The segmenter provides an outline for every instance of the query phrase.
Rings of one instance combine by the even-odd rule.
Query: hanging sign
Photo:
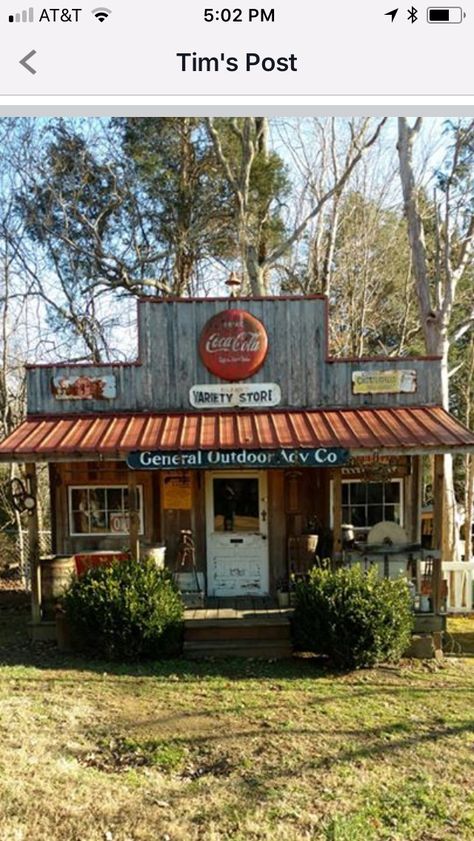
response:
[[[165,476],[163,484],[163,508],[167,510],[190,510],[192,507],[192,495],[191,480],[189,475],[184,475],[180,476]]]
[[[127,466],[132,469],[192,469],[245,467],[258,468],[309,467],[332,467],[347,463],[350,457],[349,451],[343,448],[320,447],[299,449],[281,448],[273,450],[236,449],[232,450],[147,451],[141,452],[135,451],[128,454]]]
[[[260,407],[264,408],[278,406],[281,401],[281,390],[279,385],[275,383],[259,383],[257,384],[239,384],[197,385],[191,387],[189,395],[190,403],[193,407],[201,409],[220,407],[237,408],[235,407],[256,408]]]
[[[385,370],[383,371],[360,371],[352,373],[352,390],[354,394],[408,393],[412,393],[416,391],[417,381],[416,371],[410,370]]]
[[[239,309],[229,309],[219,313],[211,318],[203,328],[199,342],[199,351],[202,361],[208,370],[216,376],[229,381],[236,381],[246,379],[254,375],[263,365],[268,349],[268,337],[264,325],[255,317],[247,311]]]
[[[116,396],[116,383],[115,376],[92,377],[84,375],[72,377],[61,376],[52,378],[51,385],[52,393],[57,400],[85,400],[89,399],[102,400],[114,399]]]

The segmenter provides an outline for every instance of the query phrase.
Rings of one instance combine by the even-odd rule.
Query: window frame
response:
[[[355,483],[367,485],[368,484],[391,484],[398,483],[400,491],[400,499],[399,503],[400,509],[400,521],[399,525],[403,528],[405,519],[404,514],[404,483],[403,478],[398,477],[390,478],[384,482],[380,482],[380,479],[369,480],[352,477],[342,477],[341,484],[355,484]],[[330,527],[333,528],[334,522],[334,516],[333,512],[334,502],[334,479],[331,479],[330,486]],[[370,530],[373,526],[366,525],[364,526],[354,526],[355,532],[364,532]],[[364,503],[366,508],[369,503]],[[382,501],[381,506],[385,507]],[[341,516],[342,514],[342,504],[341,506]]]
[[[78,532],[74,531],[74,525],[72,501],[72,491],[77,490],[118,489],[123,490],[128,488],[128,484],[81,484],[77,485],[68,485],[68,511],[69,533],[69,537],[116,537],[121,538],[128,535],[130,531],[116,532],[109,531],[97,532]],[[139,535],[144,535],[144,518],[143,495],[143,485],[137,485],[139,510]]]

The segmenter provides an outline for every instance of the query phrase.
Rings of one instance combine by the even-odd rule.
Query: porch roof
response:
[[[239,412],[108,414],[56,416],[29,416],[0,445],[0,461],[60,461],[82,459],[123,459],[132,451],[164,450],[257,449],[335,447],[345,447],[355,456],[369,452],[391,455],[474,451],[474,434],[439,406],[302,410]]]

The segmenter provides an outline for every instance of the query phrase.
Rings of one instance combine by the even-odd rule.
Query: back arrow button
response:
[[[26,56],[22,58],[19,62],[23,67],[33,75],[37,73],[37,70],[31,66],[28,62],[35,54],[36,56],[36,50],[31,50]]]

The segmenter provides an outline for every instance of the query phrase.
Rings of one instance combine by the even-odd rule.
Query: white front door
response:
[[[210,472],[206,474],[207,566],[208,596],[268,596],[269,587],[267,476],[266,471],[222,472]]]

